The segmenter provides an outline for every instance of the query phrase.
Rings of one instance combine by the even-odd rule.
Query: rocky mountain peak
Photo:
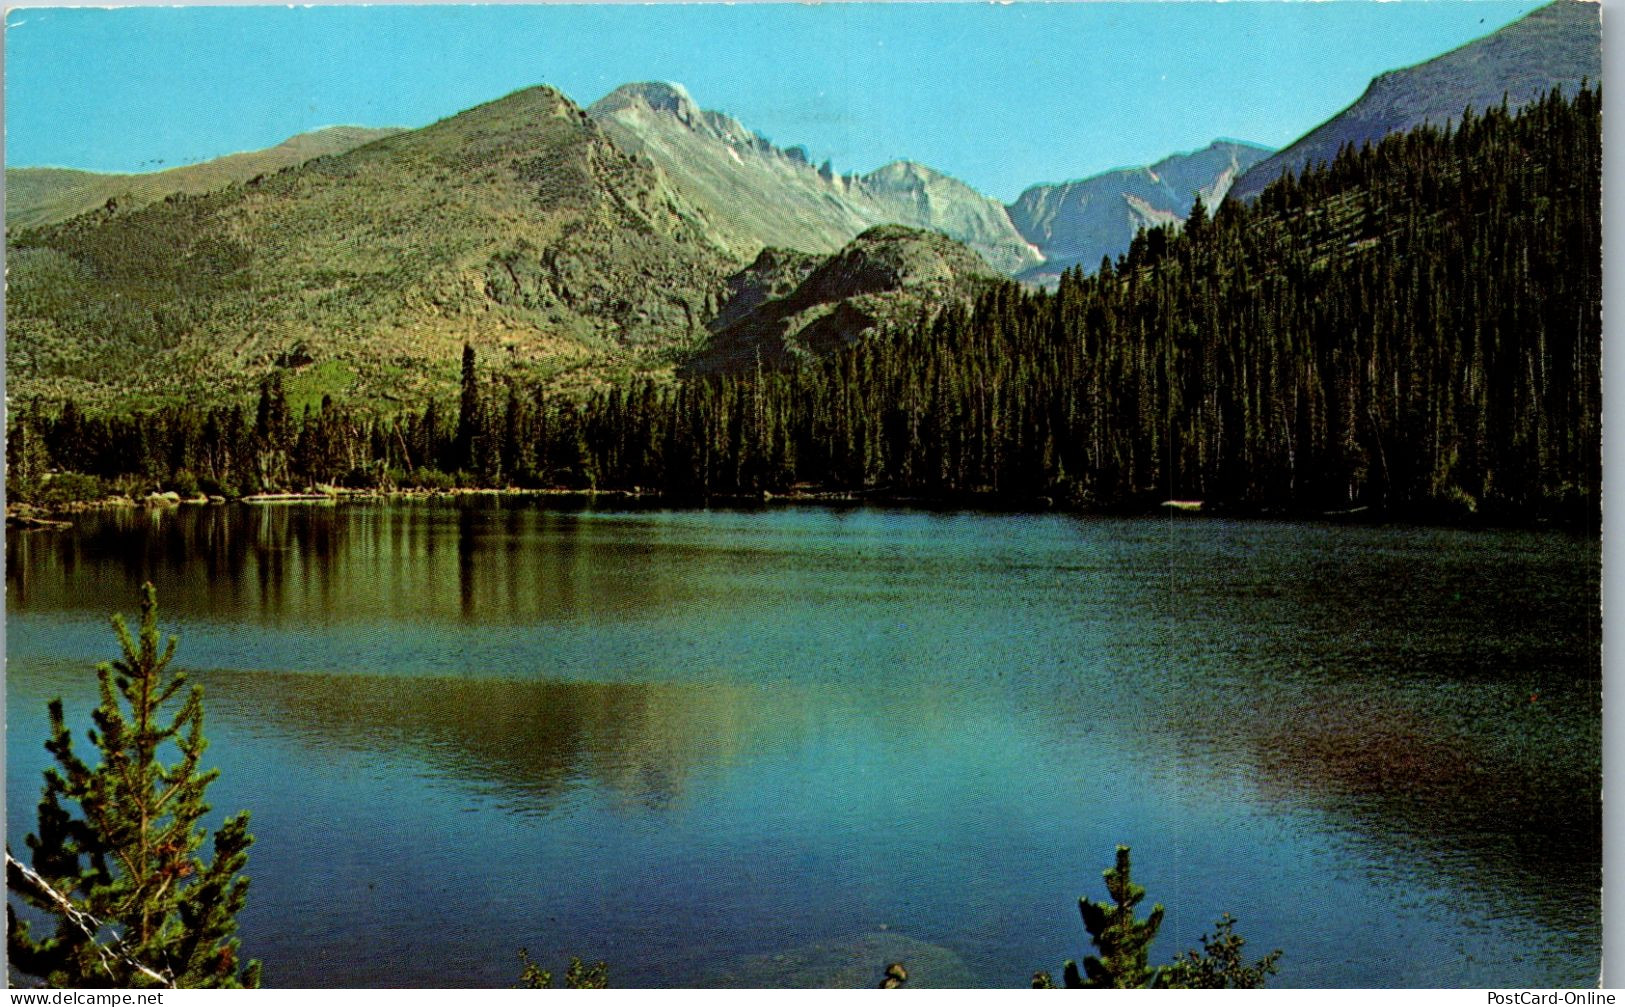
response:
[[[675,123],[684,132],[695,134],[705,139],[720,141],[738,150],[766,154],[780,153],[766,140],[726,114],[701,108],[682,85],[674,82],[640,82],[621,86],[589,107],[588,113],[595,121],[619,125],[624,139],[631,136],[646,137],[651,130],[659,130],[662,123]]]
[[[595,109],[611,110],[621,108],[633,103],[641,103],[653,111],[671,114],[684,123],[691,123],[699,109],[683,85],[679,83],[654,81],[624,84],[611,92],[594,105]]]
[[[864,176],[864,180],[873,185],[883,185],[895,188],[918,188],[949,177],[926,166],[907,160],[899,160],[888,163]]]
[[[1002,205],[952,178],[913,162],[897,161],[863,177],[839,175],[828,161],[819,162],[804,146],[778,147],[726,114],[697,107],[680,85],[644,82],[623,86],[592,105],[588,113],[621,148],[649,159],[690,203],[707,209],[721,240],[746,261],[765,245],[822,253],[834,252],[870,226],[891,222],[939,230],[967,243],[997,267],[1011,274],[1036,264],[1041,258],[1015,231]]]
[[[1240,174],[1271,152],[1265,147],[1221,138],[1199,150],[1171,155],[1148,167],[1116,169],[1090,178],[1030,187],[1007,209],[1016,228],[1044,254],[1045,263],[1022,277],[1035,282],[1051,282],[1065,268],[1076,265],[1093,270],[1104,257],[1114,257],[1126,251],[1134,233],[1145,227],[1182,222],[1198,194],[1209,208],[1218,205]]]

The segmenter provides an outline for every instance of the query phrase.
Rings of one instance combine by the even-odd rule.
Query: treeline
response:
[[[294,417],[272,381],[254,411],[170,409],[128,418],[84,418],[72,407],[26,411],[13,422],[12,484],[54,467],[118,479],[188,480],[229,493],[326,482],[366,486],[467,484],[647,489],[688,497],[822,488],[948,499],[977,495],[1099,509],[1184,497],[1240,508],[1310,511],[1356,507],[1596,520],[1600,482],[1601,97],[1586,87],[1571,98],[1556,93],[1519,111],[1467,112],[1456,127],[1424,128],[1339,154],[1333,163],[1272,184],[1254,205],[1197,206],[1183,229],[1152,228],[1092,276],[1070,270],[1053,293],[998,286],[973,307],[881,331],[838,353],[785,370],[700,377],[670,385],[639,383],[570,402],[535,389],[482,383],[472,351],[465,354],[463,392],[455,409],[433,402],[390,418],[363,415],[331,402]]]

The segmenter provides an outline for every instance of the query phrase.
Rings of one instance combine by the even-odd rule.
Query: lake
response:
[[[1258,954],[1281,947],[1281,986],[1584,986],[1597,982],[1601,940],[1600,543],[1561,533],[1164,518],[1120,519],[786,506],[744,511],[545,506],[531,499],[480,499],[112,511],[78,517],[72,532],[7,534],[7,838],[15,850],[35,824],[48,699],[63,695],[79,740],[95,698],[94,663],[117,656],[108,613],[137,614],[140,582],[157,584],[162,626],[181,637],[178,660],[205,687],[215,809],[253,811],[244,947],[277,986],[503,986],[518,982],[520,946],[558,974],[571,954],[608,961],[614,986],[876,983],[887,960],[902,958],[920,985],[1016,986],[1089,952],[1076,898],[1099,898],[1117,844],[1132,845],[1135,877],[1168,912],[1152,961],[1192,948],[1226,911]]]

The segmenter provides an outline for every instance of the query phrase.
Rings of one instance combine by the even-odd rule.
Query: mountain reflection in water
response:
[[[320,751],[339,746],[358,751],[408,752],[439,774],[491,792],[503,808],[521,814],[545,815],[578,788],[604,788],[620,800],[659,810],[682,799],[686,780],[699,767],[711,769],[731,763],[763,725],[750,722],[747,690],[725,685],[686,686],[669,683],[608,683],[474,679],[404,679],[346,675],[211,672],[207,676],[210,700],[229,709],[249,711],[275,734],[298,739]]]

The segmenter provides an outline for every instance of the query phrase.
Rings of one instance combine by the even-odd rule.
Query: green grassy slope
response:
[[[7,362],[13,397],[72,397],[90,406],[180,398],[206,401],[241,396],[290,357],[322,365],[323,384],[360,400],[418,398],[425,387],[454,383],[461,345],[471,341],[513,371],[591,383],[627,368],[651,366],[703,338],[726,276],[741,264],[708,240],[709,225],[645,164],[620,152],[577,107],[552,88],[532,88],[436,123],[204,196],[173,195],[142,209],[101,211],[59,225],[11,235]]]
[[[303,163],[313,157],[342,153],[399,131],[338,125],[294,136],[277,145],[263,150],[233,154],[205,162],[150,173],[132,174],[106,174],[59,168],[7,168],[5,178],[6,195],[5,222],[7,229],[23,229],[58,223],[104,206],[111,198],[128,209],[147,204],[174,193],[203,194]]]

